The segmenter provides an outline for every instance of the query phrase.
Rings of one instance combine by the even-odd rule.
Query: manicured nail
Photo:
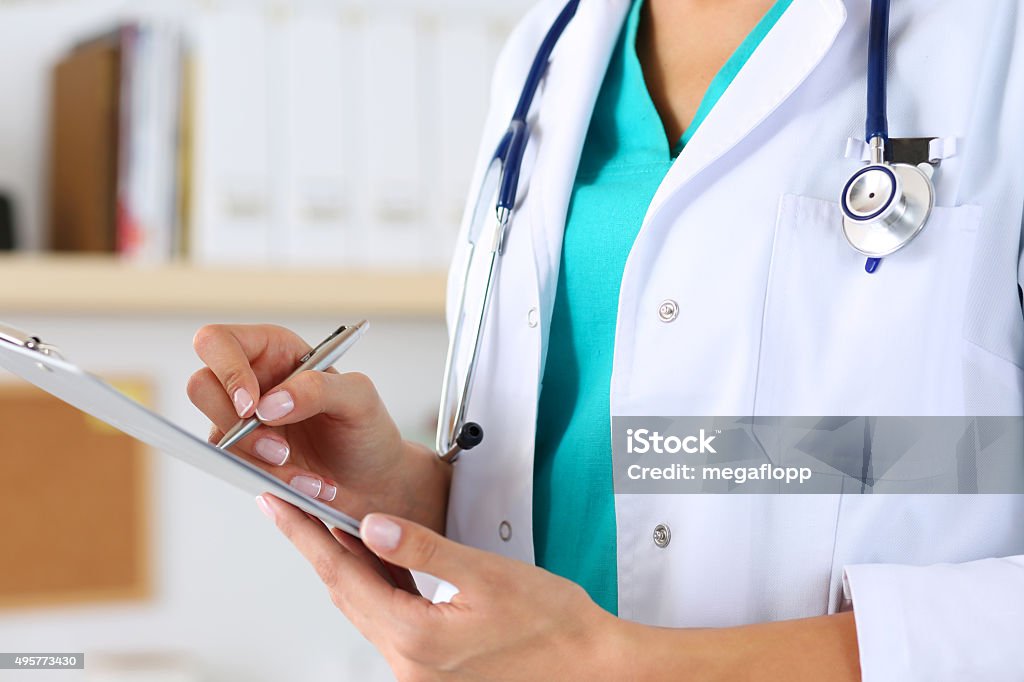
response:
[[[393,550],[397,547],[401,538],[401,527],[386,517],[374,514],[365,517],[361,525],[361,538],[372,548],[388,551]]]
[[[253,404],[253,399],[248,391],[244,388],[237,388],[232,397],[233,404],[239,417],[244,417],[248,410],[252,408]]]
[[[337,492],[336,486],[327,483],[318,478],[303,475],[299,475],[292,478],[288,484],[300,492],[314,498],[329,502],[335,499]]]
[[[271,520],[275,520],[275,514],[273,509],[264,497],[261,495],[255,498],[258,507],[263,514]]]
[[[260,438],[254,444],[253,449],[256,456],[265,461],[276,466],[283,465],[288,459],[290,451],[287,444],[272,438]]]
[[[269,394],[261,399],[257,408],[257,416],[263,421],[274,421],[282,418],[291,412],[294,407],[294,402],[290,394],[286,391],[282,390]]]

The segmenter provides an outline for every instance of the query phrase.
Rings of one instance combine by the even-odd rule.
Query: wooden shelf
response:
[[[319,314],[358,313],[441,318],[444,310],[445,274],[431,271],[385,272],[319,268],[292,269],[205,267],[182,263],[148,266],[122,262],[110,256],[40,255],[0,255],[0,313],[75,313],[80,314],[143,313],[151,315],[209,313],[268,313]]]

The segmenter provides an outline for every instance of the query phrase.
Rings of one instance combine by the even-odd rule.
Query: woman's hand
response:
[[[188,385],[188,397],[214,423],[210,441],[216,442],[241,418],[257,415],[263,424],[231,449],[301,491],[359,518],[370,510],[385,510],[411,518],[443,531],[450,469],[426,448],[405,442],[370,380],[363,374],[308,371],[284,381],[311,346],[287,329],[269,325],[209,325],[197,331],[193,346],[206,367],[193,374]]]
[[[382,653],[400,681],[437,680],[630,680],[614,668],[631,664],[628,656],[621,655],[615,644],[620,621],[598,607],[579,586],[536,567],[452,542],[413,522],[381,514],[370,514],[363,519],[361,531],[365,544],[339,531],[331,532],[321,522],[269,494],[257,499],[261,508],[313,566],[329,590],[332,601]],[[405,568],[421,571],[456,584],[460,591],[449,603],[434,604],[418,594]]]
[[[399,681],[520,680],[599,680],[659,682],[748,680],[752,682],[853,682],[860,679],[855,623],[851,613],[723,628],[668,628],[647,626],[615,618],[596,605],[579,586],[533,566],[456,543],[410,521],[375,513],[364,517],[361,528],[362,542],[340,531],[329,531],[320,521],[269,494],[256,498],[260,507],[314,567],[336,605],[388,661]],[[448,603],[434,604],[418,595],[407,569],[424,572],[452,583],[461,591]]]

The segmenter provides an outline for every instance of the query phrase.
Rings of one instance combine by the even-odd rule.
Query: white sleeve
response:
[[[941,564],[929,566],[866,564],[845,567],[843,588],[846,597],[853,602],[863,682],[937,682],[971,680],[1020,682],[1024,677],[1024,556],[980,560],[961,564]]]

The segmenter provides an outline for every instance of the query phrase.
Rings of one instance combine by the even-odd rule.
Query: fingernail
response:
[[[253,449],[255,454],[261,459],[271,464],[278,466],[282,465],[287,461],[290,451],[287,444],[277,440],[269,438],[261,438],[255,442]]]
[[[253,399],[250,393],[244,388],[237,388],[232,397],[233,404],[239,417],[243,417],[253,405]]]
[[[287,391],[282,390],[270,394],[261,399],[257,408],[257,416],[263,421],[273,421],[282,418],[292,411],[294,407],[294,401]]]
[[[292,478],[288,484],[300,492],[314,498],[329,502],[334,500],[336,496],[337,490],[336,486],[327,483],[318,478],[303,475],[299,475]]]
[[[386,517],[372,514],[365,517],[361,525],[361,536],[365,543],[376,549],[389,551],[396,549],[401,538],[401,527]]]
[[[261,495],[255,498],[258,507],[263,514],[268,518],[275,521],[275,514],[270,505],[264,497]]]

